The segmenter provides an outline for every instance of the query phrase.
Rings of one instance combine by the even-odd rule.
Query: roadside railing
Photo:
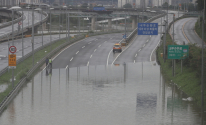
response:
[[[42,65],[45,61],[46,57],[50,57],[56,53],[60,50],[73,43],[77,41],[81,40],[85,38],[85,34],[78,36],[73,39],[69,41],[64,43],[58,47],[54,49],[43,58],[36,63],[35,64],[26,74],[26,76],[24,76],[10,92],[7,96],[5,96],[3,101],[0,104],[0,114],[2,113],[5,108],[10,102],[17,94],[21,88],[22,86],[29,77],[34,73],[36,69]],[[45,47],[49,46],[60,40],[65,40],[69,38],[61,38],[63,39],[56,40],[52,42],[46,44],[40,47],[35,50],[34,49],[34,53],[41,50]],[[18,60],[17,61],[17,65],[21,62],[23,61],[32,55],[32,51],[24,56],[25,57]],[[114,33],[113,31],[112,32],[108,32],[94,33],[88,35],[91,36],[106,34],[113,33]],[[164,16],[164,14],[162,14],[150,19],[145,22],[150,22],[162,16]],[[136,34],[137,30],[136,28],[129,36],[128,38],[130,39]],[[0,72],[0,76],[5,73],[7,72],[9,67],[7,66],[5,69]]]
[[[13,35],[14,33],[14,37],[15,36],[22,33],[22,29],[23,31],[24,32],[28,31],[29,28],[32,28],[32,25],[29,26],[27,26],[20,30],[18,31],[19,30],[14,30]],[[46,21],[47,21],[48,17],[48,14],[47,13],[43,11],[43,13],[41,14],[45,15],[45,18],[41,21],[34,24],[34,28],[35,27]],[[6,38],[7,40],[6,36],[7,37],[8,35],[9,37],[12,32],[5,34],[1,36],[0,35],[0,39],[2,39]],[[22,16],[21,18],[17,20],[17,22],[21,20],[22,20]]]
[[[21,13],[17,11],[17,15],[20,17],[14,20],[13,21],[14,24],[22,20],[22,18],[23,18]],[[12,21],[8,21],[10,22],[6,22],[1,25],[0,24],[0,29],[8,26],[12,25]]]

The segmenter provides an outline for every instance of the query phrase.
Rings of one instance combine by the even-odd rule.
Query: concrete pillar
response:
[[[42,24],[43,26],[43,31],[47,30],[46,29],[46,22]]]
[[[132,16],[132,29],[138,28],[137,27],[137,16]]]
[[[95,17],[92,17],[91,24],[91,30],[94,31],[95,29]]]
[[[108,30],[112,29],[112,19],[108,19]]]

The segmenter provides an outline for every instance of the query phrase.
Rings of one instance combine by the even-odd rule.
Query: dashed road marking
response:
[[[137,54],[134,56],[137,57]]]
[[[78,51],[75,53],[78,54],[80,52]]]
[[[89,57],[92,58],[92,55]]]
[[[67,65],[65,69],[69,68],[68,67],[68,65]]]
[[[97,46],[100,47],[102,45]]]
[[[96,50],[95,48],[94,53]]]
[[[71,62],[73,60],[73,56],[70,60]]]
[[[136,62],[134,59],[134,64]]]
[[[90,42],[87,44],[91,44],[91,42]]]
[[[88,61],[87,66],[89,66],[89,62]]]
[[[85,48],[85,46],[84,46],[81,48]]]
[[[142,46],[145,47],[145,44]]]
[[[142,49],[138,50],[141,51],[141,50]]]

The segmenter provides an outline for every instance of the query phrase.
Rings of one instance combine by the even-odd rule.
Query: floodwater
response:
[[[160,71],[160,67],[153,62],[146,62],[144,63],[140,63],[111,66],[94,66],[65,69],[61,69],[45,70],[36,74],[32,80],[25,85],[8,107],[2,114],[0,117],[0,125],[200,125],[201,118],[200,111],[196,110],[192,102],[183,101],[182,98],[186,98],[174,85],[165,83]]]

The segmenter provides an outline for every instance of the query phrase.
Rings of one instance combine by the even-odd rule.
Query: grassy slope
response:
[[[32,56],[26,59],[26,60],[22,62],[17,65],[15,70],[14,71],[14,75],[16,80],[14,82],[15,86],[20,80],[20,79],[24,77],[29,70],[30,69],[32,68],[32,63],[33,61]],[[12,89],[12,84],[10,80],[12,77],[12,70],[11,70],[7,72],[1,76],[0,77],[0,85],[3,84],[8,84],[8,87],[4,92],[0,93],[0,102],[7,96]],[[57,47],[66,42],[66,40],[59,40],[59,41],[53,44],[51,45],[53,46],[48,46],[41,50],[35,53],[34,58],[34,63],[36,63],[44,57],[50,52],[50,48],[51,50]]]
[[[200,107],[201,103],[201,81],[200,77],[197,76],[197,72],[199,71],[193,69],[192,67],[183,65],[183,72],[181,74],[181,65],[180,60],[177,60],[176,63],[175,74],[176,74],[174,78],[172,75],[172,61],[168,59],[167,59],[165,63],[164,62],[163,58],[162,58],[160,53],[163,53],[163,46],[160,46],[157,50],[158,57],[157,55],[157,57],[160,63],[163,75],[167,78],[166,79],[170,81],[171,79],[176,85],[177,83],[178,88],[181,87],[179,88],[189,96],[194,98],[196,101],[198,106]],[[170,45],[172,44],[172,40],[170,36],[171,35],[167,35],[167,39],[166,40],[168,45]],[[205,88],[204,100],[206,103],[206,90]],[[183,64],[187,61],[188,60],[183,60]],[[206,84],[206,81],[205,82]]]

